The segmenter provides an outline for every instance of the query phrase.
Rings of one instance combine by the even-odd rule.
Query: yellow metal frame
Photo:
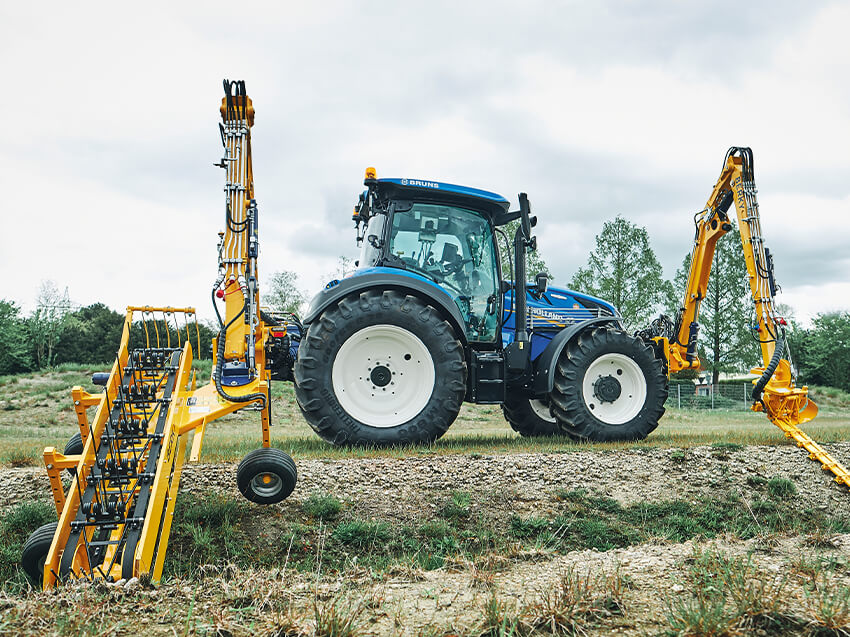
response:
[[[141,473],[153,474],[147,509],[132,559],[133,576],[147,575],[156,582],[161,576],[183,463],[187,454],[188,436],[192,434],[189,462],[197,462],[201,456],[205,431],[210,422],[246,407],[261,403],[262,446],[269,448],[271,416],[270,373],[266,368],[265,347],[273,328],[277,337],[286,332],[284,326],[267,327],[260,317],[257,287],[256,257],[249,254],[248,218],[255,204],[249,127],[254,123],[254,108],[241,83],[224,83],[229,96],[221,101],[222,137],[226,152],[221,166],[227,169],[227,222],[219,247],[219,278],[213,289],[220,290],[225,302],[223,361],[247,361],[251,379],[244,385],[226,387],[226,393],[218,391],[214,379],[218,355],[217,338],[213,343],[213,377],[200,387],[191,368],[193,358],[192,335],[200,352],[200,335],[194,308],[131,306],[127,308],[119,349],[103,393],[95,396],[75,386],[71,393],[84,447],[81,455],[65,456],[50,446],[44,450],[44,459],[59,520],[57,530],[45,561],[42,587],[46,590],[58,584],[64,550],[75,550],[69,571],[71,579],[120,578],[126,573],[125,559],[112,560],[121,549],[121,537],[126,538],[127,518],[116,524],[108,539],[116,541],[106,549],[105,558],[94,568],[89,564],[86,544],[94,538],[95,527],[86,525],[75,548],[65,549],[72,534],[71,524],[80,514],[80,500],[110,416],[113,398],[118,395],[131,354],[130,337],[134,320],[140,320],[147,348],[181,348],[174,386],[167,409],[156,468],[148,467],[146,452],[158,418],[147,417],[147,439],[131,449],[141,458],[136,476],[120,486],[134,501],[145,483]],[[76,473],[67,492],[62,489],[61,470],[76,467]],[[99,476],[105,493],[112,488],[112,480]],[[246,307],[252,308],[248,320],[237,320]],[[87,409],[97,406],[93,419],[89,421]],[[139,421],[131,405],[128,417]],[[115,453],[120,459],[125,452],[124,446]],[[228,91],[238,84],[236,96]],[[189,322],[195,317],[194,335]],[[252,342],[254,352],[247,351]],[[163,397],[161,388],[156,399]],[[184,319],[181,332],[180,317]]]
[[[197,387],[192,369],[193,348],[187,340],[183,346],[176,383],[163,434],[166,443],[159,457],[144,525],[135,553],[134,575],[148,574],[154,582],[160,579],[180,476],[181,468],[185,458],[189,434],[194,433],[189,462],[197,462],[200,458],[205,429],[210,422],[258,402],[260,398],[248,403],[230,402],[220,398],[213,382]],[[117,358],[103,394],[93,396],[78,386],[72,389],[75,410],[84,442],[83,452],[79,455],[65,456],[52,447],[45,448],[44,459],[59,520],[57,532],[45,563],[43,586],[46,590],[56,585],[62,551],[69,538],[71,521],[76,518],[80,504],[80,492],[95,458],[96,443],[103,434],[110,408],[109,399],[115,396],[129,358],[129,339],[135,311],[145,315],[155,312],[194,314],[194,308],[158,308],[145,306],[128,308]],[[270,431],[269,372],[262,368],[256,381],[228,391],[237,396],[258,393],[267,396],[261,419],[263,447],[270,447]],[[79,551],[73,569],[79,579],[93,577],[85,551]],[[66,494],[62,486],[61,471],[76,467],[76,474]],[[97,571],[96,576],[118,579],[122,576],[120,561],[108,572]],[[97,405],[97,412],[89,423],[86,409]],[[122,533],[120,528],[112,533]]]
[[[776,325],[774,299],[766,277],[759,270],[759,264],[766,265],[767,261],[761,235],[758,204],[755,199],[755,186],[750,176],[745,174],[743,157],[730,152],[705,207],[697,219],[697,230],[686,287],[684,301],[673,342],[664,336],[655,338],[665,353],[670,374],[687,368],[700,369],[700,359],[694,355],[688,356],[687,347],[690,325],[698,320],[701,301],[705,298],[717,241],[733,228],[721,203],[731,197],[734,204],[755,312],[763,365],[750,371],[755,374],[762,375],[774,354],[775,338],[782,326]],[[816,404],[808,397],[808,387],[795,387],[789,361],[782,359],[764,389],[761,401],[754,403],[752,410],[765,412],[769,419],[800,447],[805,448],[811,458],[819,461],[824,469],[834,474],[836,482],[850,487],[850,473],[797,426],[816,418],[818,411]]]

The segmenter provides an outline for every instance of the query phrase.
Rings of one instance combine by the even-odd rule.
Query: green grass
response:
[[[783,498],[795,496],[797,492],[795,484],[789,479],[780,476],[776,476],[767,481],[767,490],[771,497],[778,498]]]
[[[714,444],[718,453],[732,453],[741,445],[765,444],[778,445],[790,444],[764,415],[746,411],[701,411],[668,409],[658,428],[647,440],[634,443],[579,444],[565,437],[526,439],[513,432],[505,421],[498,406],[464,404],[457,420],[444,437],[430,445],[380,449],[338,449],[319,439],[303,418],[296,404],[292,384],[272,383],[272,443],[297,458],[394,457],[463,454],[471,457],[503,453],[551,453],[580,450],[611,450],[660,447],[684,448]],[[0,376],[0,465],[40,465],[44,446],[63,448],[69,437],[78,430],[70,399],[70,388],[77,384],[95,394],[101,389],[90,384],[90,373],[103,368],[69,365],[39,375]],[[260,418],[257,412],[244,410],[210,423],[205,437],[203,461],[211,462],[238,461],[260,444]],[[811,394],[820,402],[821,412],[817,419],[803,428],[816,440],[825,443],[850,439],[850,395],[835,389],[815,387]],[[194,361],[200,382],[204,382],[210,371],[210,360]]]
[[[313,518],[324,520],[330,520],[336,518],[342,509],[342,503],[334,496],[330,494],[314,492],[302,503],[301,508],[304,513]]]
[[[174,554],[180,555],[178,560],[166,560],[164,572],[168,576],[178,572],[194,572],[201,565],[219,563],[230,560],[242,561],[250,557],[250,549],[244,532],[239,527],[240,523],[247,518],[250,508],[246,501],[232,498],[209,495],[201,497],[182,494],[177,503],[168,547],[169,555]]]
[[[713,550],[702,551],[696,550],[684,575],[686,594],[667,598],[667,636],[698,635],[706,637],[751,634],[780,635],[788,634],[817,635],[844,635],[850,622],[850,588],[835,575],[835,571],[818,565],[806,570],[795,569],[802,579],[803,607],[793,604],[794,595],[788,590],[792,583],[792,574],[787,571],[762,571],[755,566],[752,555],[732,557]]]
[[[16,505],[4,511],[0,524],[0,585],[4,589],[14,591],[27,590],[26,578],[19,567],[21,551],[29,535],[39,527],[45,524],[56,520],[56,510],[44,502],[24,502]]]
[[[553,514],[532,516],[504,515],[489,505],[486,494],[455,493],[447,500],[436,495],[432,507],[424,507],[421,522],[413,527],[385,517],[362,517],[354,511],[345,510],[326,516],[328,495],[315,496],[310,505],[299,507],[283,517],[228,496],[202,497],[184,492],[178,501],[165,569],[167,576],[196,577],[201,564],[230,562],[240,566],[280,567],[286,564],[305,571],[315,570],[320,562],[322,572],[341,573],[353,562],[379,573],[404,564],[428,570],[442,567],[449,561],[471,562],[488,555],[518,556],[523,552],[566,552],[588,549],[604,551],[649,542],[682,542],[695,538],[712,538],[725,535],[745,539],[772,533],[829,535],[850,532],[850,517],[846,513],[803,508],[780,495],[763,497],[758,494],[747,502],[734,493],[724,492],[690,501],[642,502],[624,506],[613,499],[589,494],[583,490],[561,491],[555,497]],[[453,514],[446,515],[448,504]]]
[[[453,491],[450,495],[450,497],[441,508],[439,514],[444,518],[451,520],[456,520],[470,517],[470,508],[471,496],[468,492],[458,491]]]

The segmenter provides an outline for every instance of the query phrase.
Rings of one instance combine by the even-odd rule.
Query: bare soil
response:
[[[403,569],[379,576],[354,564],[341,575],[297,572],[281,564],[280,569],[253,571],[213,564],[201,582],[172,580],[155,589],[99,586],[0,598],[0,634],[92,632],[124,634],[142,631],[152,634],[308,634],[316,629],[317,611],[356,615],[362,635],[479,634],[483,608],[494,595],[509,605],[528,603],[553,586],[564,572],[616,573],[629,585],[623,594],[623,612],[596,618],[581,630],[591,635],[656,633],[664,628],[666,611],[675,596],[686,594],[684,580],[688,562],[698,550],[714,547],[730,555],[750,555],[760,573],[789,578],[786,594],[792,607],[803,609],[810,603],[797,576],[801,563],[818,556],[841,561],[850,557],[850,534],[824,538],[767,536],[745,541],[729,537],[680,543],[651,543],[603,552],[589,550],[558,554],[545,550],[491,557],[488,563],[458,563],[436,570]],[[495,516],[553,514],[559,490],[586,489],[588,493],[609,496],[624,504],[681,499],[694,501],[730,489],[747,499],[767,479],[779,476],[794,482],[798,506],[850,514],[850,495],[801,450],[788,446],[753,446],[749,447],[708,447],[538,454],[464,455],[298,461],[299,485],[292,497],[271,510],[258,508],[254,523],[262,525],[263,519],[295,517],[301,503],[312,493],[332,494],[343,502],[347,513],[410,525],[434,517],[434,510],[453,490],[470,493]],[[0,471],[0,511],[22,501],[50,498],[44,470],[21,468]],[[199,493],[220,492],[237,497],[234,464],[186,466],[180,491]],[[839,461],[850,465],[850,442],[824,445]],[[838,575],[844,586],[849,583],[846,569]]]

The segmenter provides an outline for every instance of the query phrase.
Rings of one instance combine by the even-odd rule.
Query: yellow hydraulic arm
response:
[[[78,386],[71,391],[84,449],[78,454],[65,456],[52,447],[45,449],[44,458],[59,519],[46,555],[36,555],[44,590],[68,580],[116,580],[144,575],[157,582],[161,576],[182,467],[191,434],[190,461],[199,460],[205,428],[211,421],[255,403],[261,407],[262,448],[248,454],[236,473],[240,491],[251,501],[268,504],[280,501],[290,494],[297,478],[294,463],[283,451],[270,448],[270,385],[274,355],[266,358],[267,344],[282,347],[286,326],[265,324],[260,315],[257,279],[257,207],[254,199],[250,136],[255,114],[243,82],[225,82],[225,97],[222,101],[220,130],[225,150],[220,166],[226,169],[226,228],[219,239],[219,273],[213,288],[213,302],[224,298],[225,316],[219,316],[220,329],[214,342],[212,381],[199,387],[192,367],[193,341],[200,348],[197,321],[193,331],[186,319],[196,317],[194,308],[128,307],[116,360],[100,395],[90,394]],[[63,487],[61,470],[76,469],[67,493]],[[97,406],[96,413],[90,422],[86,409]]]
[[[790,363],[784,356],[786,345],[784,330],[785,320],[775,315],[775,285],[772,256],[763,241],[754,178],[753,154],[750,148],[732,147],[727,153],[721,173],[703,210],[695,216],[696,233],[683,304],[674,325],[655,325],[653,337],[663,350],[670,373],[690,368],[698,370],[700,363],[697,353],[698,321],[701,302],[705,297],[717,241],[734,227],[727,213],[734,202],[756,318],[753,330],[761,347],[763,366],[753,369],[760,376],[754,383],[752,410],[765,412],[770,420],[834,475],[837,482],[850,486],[850,473],[797,426],[814,419],[818,411],[814,402],[809,399],[807,387],[796,387]]]

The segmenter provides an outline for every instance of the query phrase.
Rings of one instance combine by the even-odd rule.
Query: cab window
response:
[[[478,212],[449,205],[415,203],[409,209],[393,213],[389,236],[388,252],[402,262],[406,268],[434,281],[454,299],[466,321],[467,339],[486,343],[494,340],[498,330],[498,306],[499,302],[496,254],[492,230],[488,220]]]

